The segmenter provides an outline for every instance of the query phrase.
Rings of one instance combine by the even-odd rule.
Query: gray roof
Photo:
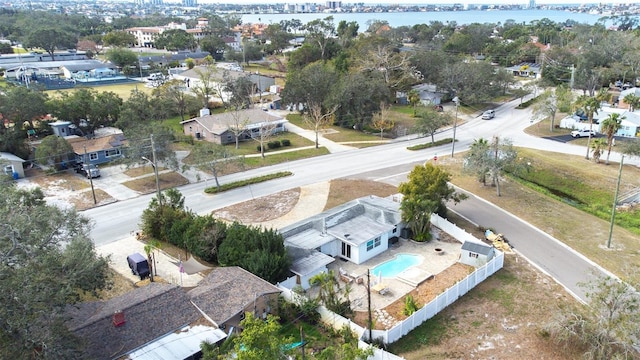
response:
[[[317,270],[335,261],[333,257],[317,251],[306,250],[303,254],[297,255],[290,268],[290,271],[297,275],[301,276],[305,276],[312,273]],[[288,253],[291,253],[292,246],[288,248]]]
[[[98,63],[102,65],[95,68],[104,67],[107,65],[97,60],[64,60],[62,61],[44,61],[36,62],[18,63],[4,64],[3,67],[10,69],[14,67],[18,67],[22,66],[31,68],[46,69],[59,69],[63,66],[67,68],[75,66],[82,66],[88,63]]]
[[[328,229],[328,233],[340,239],[353,245],[358,246],[378,236],[391,230],[395,227],[395,224],[381,223],[372,218],[365,216],[359,216],[346,221],[342,222]]]
[[[222,134],[228,130],[230,126],[236,122],[234,116],[239,116],[240,122],[246,123],[245,127],[250,128],[257,127],[263,123],[269,122],[273,124],[277,124],[287,122],[287,120],[273,114],[264,111],[260,109],[253,108],[241,110],[237,114],[232,111],[219,114],[212,114],[194,118],[181,122],[181,124],[192,122],[197,122],[210,132],[218,135]]]
[[[85,341],[85,358],[96,359],[113,359],[168,333],[177,330],[203,317],[191,303],[184,290],[176,285],[156,283],[150,283],[149,285],[136,289],[121,296],[109,300],[83,303],[67,307],[67,314],[70,318],[67,323],[68,328]],[[119,326],[113,325],[113,314],[118,311],[123,311],[125,323]]]
[[[375,196],[367,196],[349,202],[278,230],[285,238],[285,245],[309,249],[315,249],[338,238],[357,245],[369,240],[391,229],[401,222],[400,203],[392,200]],[[348,239],[344,235],[349,234]]]
[[[465,241],[462,246],[461,248],[462,250],[466,250],[470,252],[479,254],[484,255],[490,255],[493,251],[493,247],[489,245],[482,243],[479,242]]]
[[[0,152],[0,159],[3,159],[8,161],[19,162],[25,162],[25,160],[13,154],[6,152]]]
[[[214,269],[201,281],[197,287],[188,292],[192,302],[207,316],[215,322],[218,326],[223,324],[231,318],[240,313],[248,306],[253,303],[256,298],[263,295],[282,292],[279,288],[240,267],[234,266],[228,267],[219,267]]]
[[[89,71],[97,69],[117,69],[117,67],[110,63],[104,63],[100,61],[94,60],[86,60],[79,63],[73,64],[65,64],[60,67],[64,68],[72,72],[85,71]]]
[[[144,64],[153,63],[167,62],[176,61],[180,61],[185,60],[189,58],[196,59],[203,59],[211,54],[208,52],[181,52],[173,54],[173,53],[169,54],[153,56],[139,56],[138,58],[140,63]]]

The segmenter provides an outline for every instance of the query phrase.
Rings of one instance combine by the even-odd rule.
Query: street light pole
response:
[[[83,167],[86,166],[86,172],[88,175],[90,182],[93,198],[94,202],[94,206],[97,202],[94,186],[93,183],[93,177],[91,173],[91,165],[90,160],[88,163],[87,160],[87,152],[86,145],[84,145],[84,161],[82,165]]]
[[[456,134],[457,123],[458,115],[458,109],[460,101],[460,100],[457,96],[452,99],[452,101],[456,104],[455,117],[453,131],[452,149],[451,156],[453,159],[454,155],[455,148]]]
[[[622,171],[623,167],[624,155],[622,155],[620,163],[619,172],[618,176],[616,189],[613,204],[611,216],[610,227],[609,235],[607,244],[607,248],[610,248],[611,246],[612,235],[616,210],[620,184],[621,180]]]

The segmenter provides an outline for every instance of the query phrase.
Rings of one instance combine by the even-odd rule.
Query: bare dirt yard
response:
[[[545,335],[544,327],[558,309],[567,306],[576,306],[577,302],[560,286],[516,254],[507,254],[504,268],[462,297],[444,311],[391,346],[389,350],[407,359],[546,359],[555,360],[580,358],[579,354],[563,350]],[[242,222],[253,223],[272,219],[284,215],[298,203],[299,188],[222,209],[226,216]],[[325,208],[330,208],[356,198],[368,195],[386,196],[397,193],[397,189],[391,185],[365,180],[341,179],[331,181],[330,191]],[[438,275],[433,279],[425,282],[412,293],[417,304],[421,306],[465,275],[469,270],[465,265],[451,267]],[[479,238],[483,236],[482,230],[453,215],[449,219]],[[388,306],[386,310],[401,319],[404,306],[404,298]],[[354,318],[355,322],[366,323],[366,314],[357,313]],[[266,220],[264,213],[270,214]]]

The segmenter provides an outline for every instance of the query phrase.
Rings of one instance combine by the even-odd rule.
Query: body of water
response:
[[[329,16],[333,16],[335,26],[344,19],[348,22],[355,21],[359,24],[359,31],[365,31],[371,21],[378,20],[387,21],[391,27],[408,26],[419,24],[428,24],[432,21],[439,21],[445,23],[454,21],[458,24],[485,23],[497,24],[512,20],[518,23],[527,23],[545,18],[549,19],[555,22],[563,22],[570,19],[579,23],[594,24],[603,16],[584,13],[575,13],[567,11],[527,9],[528,10],[480,10],[458,11],[426,12],[365,13],[336,13],[332,14],[322,13],[263,14],[248,14],[242,15],[242,23],[263,23],[267,24],[278,23],[282,20],[298,19],[304,24],[316,19],[322,19]]]
[[[394,259],[385,262],[378,265],[371,270],[372,276],[390,277],[394,277],[403,271],[415,265],[419,264],[422,260],[421,256],[410,254],[398,254]]]

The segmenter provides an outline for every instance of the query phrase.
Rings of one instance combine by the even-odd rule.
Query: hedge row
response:
[[[212,194],[218,193],[241,187],[258,183],[264,182],[270,180],[284,177],[293,175],[293,172],[288,171],[281,172],[270,174],[248,179],[224,184],[219,187],[209,187],[205,189],[205,193]]]
[[[450,143],[452,142],[452,138],[448,138],[440,140],[439,140],[432,143],[428,143],[420,144],[408,147],[406,148],[409,150],[420,150],[424,149],[438,146]]]

